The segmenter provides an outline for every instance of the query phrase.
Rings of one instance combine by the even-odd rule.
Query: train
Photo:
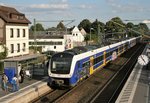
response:
[[[119,56],[130,48],[137,44],[140,41],[141,37],[139,36],[140,37],[136,37],[132,38],[122,41],[116,43],[101,47],[97,45],[90,46],[92,45],[75,47],[72,49],[68,50],[54,54],[49,61],[48,72],[49,77],[48,84],[51,86],[58,86],[69,87],[73,87],[76,85],[85,78],[86,78],[93,74],[96,70],[100,69],[105,66],[109,62],[114,60]]]

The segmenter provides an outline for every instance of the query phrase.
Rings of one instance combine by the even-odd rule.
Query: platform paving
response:
[[[116,103],[150,103],[150,62],[145,66],[140,65],[138,62],[137,62],[135,66],[126,83],[121,92],[116,101]],[[146,55],[146,51],[148,46],[148,44],[142,54]]]
[[[8,91],[8,92],[3,91],[0,87],[0,101],[1,103],[1,99],[4,97],[6,97],[15,93],[17,94],[22,93],[20,91],[26,88],[31,86],[32,85],[41,81],[43,82],[44,79],[44,82],[48,82],[47,81],[48,76],[41,76],[37,75],[39,76],[33,76],[33,78],[32,79],[26,78],[25,77],[24,82],[19,84],[19,91],[13,92],[12,93],[12,88],[11,84],[8,84],[8,88],[9,86]],[[1,77],[0,75],[0,79],[1,81]]]

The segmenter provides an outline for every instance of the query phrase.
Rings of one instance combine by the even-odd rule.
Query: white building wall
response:
[[[72,34],[73,36],[73,41],[78,42],[83,42],[84,40],[84,36],[80,33],[76,33]]]
[[[76,42],[83,42],[84,41],[84,37],[81,33],[77,27],[75,27],[72,31],[73,41]]]
[[[0,43],[0,53],[5,51],[4,50],[4,49]]]
[[[10,57],[22,55],[29,54],[29,46],[28,42],[29,38],[28,40],[29,36],[29,30],[28,26],[8,26],[7,24],[6,29],[6,46],[8,49],[8,56],[6,57]],[[14,44],[14,53],[11,53],[11,44]],[[21,30],[20,31],[20,37],[17,37],[17,29]],[[17,52],[18,47],[17,46],[18,42],[20,45],[20,52]],[[11,33],[10,29],[13,29],[13,37],[12,38],[10,37]],[[25,51],[23,51],[23,44],[24,42],[26,46],[25,47]],[[25,29],[25,37],[23,37],[23,29]]]
[[[62,45],[46,45],[47,44],[45,43],[45,45],[37,45],[38,46],[42,46],[42,52],[50,51],[61,52],[65,50],[65,43],[64,39],[36,39],[37,42],[57,42],[62,42]],[[34,39],[29,39],[29,42],[34,42]],[[31,44],[30,46],[32,46]],[[55,47],[56,47],[56,48],[55,49]]]

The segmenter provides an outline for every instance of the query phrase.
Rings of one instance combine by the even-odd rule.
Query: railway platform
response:
[[[116,101],[116,103],[149,103],[150,101],[150,62],[145,66],[140,65],[138,62],[137,62],[127,81],[118,97]],[[147,49],[150,48],[150,45],[147,45],[144,50],[142,54],[147,55]]]
[[[9,86],[9,90],[10,91],[6,92],[1,89],[0,90],[0,103],[27,103],[36,98],[44,94],[51,89],[47,86],[47,81],[48,77],[44,76],[34,76],[31,80],[27,78],[25,78],[24,82],[19,85],[19,91],[13,92],[11,92],[11,88],[12,88],[10,84]]]

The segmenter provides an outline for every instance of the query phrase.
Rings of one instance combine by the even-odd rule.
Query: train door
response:
[[[94,67],[93,69],[94,59],[94,57],[92,57],[94,56],[90,57],[90,75],[93,74],[94,70],[93,71]]]
[[[85,71],[85,77],[89,76],[90,74],[90,61],[87,61],[86,64],[85,69],[84,67]]]
[[[107,59],[106,55],[106,51],[104,51],[103,54],[103,65],[106,65],[106,57]]]

